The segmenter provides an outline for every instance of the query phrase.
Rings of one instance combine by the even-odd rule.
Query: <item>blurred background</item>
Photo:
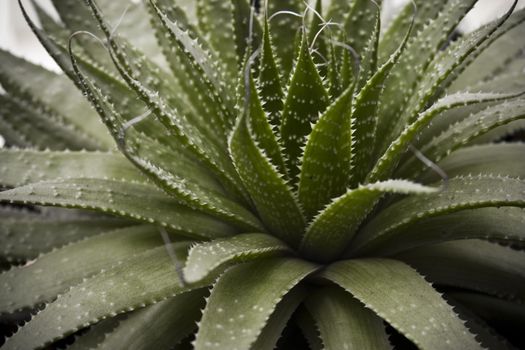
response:
[[[53,61],[43,49],[34,37],[24,21],[16,0],[0,0],[0,47],[7,49],[20,56],[53,70],[59,70]],[[461,30],[466,31],[470,31],[498,16],[505,12],[513,1],[511,0],[480,0],[474,9],[461,24]],[[408,0],[384,0],[384,6],[385,12],[390,12],[398,10]],[[53,8],[51,4],[51,0],[35,0],[52,14],[53,14]],[[519,4],[520,8],[525,6],[525,0],[520,0]],[[26,0],[28,7],[30,2]]]

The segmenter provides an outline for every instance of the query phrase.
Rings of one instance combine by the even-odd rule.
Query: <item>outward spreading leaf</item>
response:
[[[497,296],[503,296],[523,300],[525,293],[525,254],[507,247],[503,247],[497,244],[478,240],[462,240],[417,248],[397,255],[399,259],[409,264],[425,275],[433,282],[444,285],[471,289]],[[436,263],[439,259],[440,265]]]
[[[447,2],[437,17],[424,26],[407,44],[406,52],[392,71],[390,77],[385,84],[385,91],[381,97],[380,110],[380,117],[377,134],[380,138],[377,148],[376,153],[381,153],[392,140],[393,129],[394,125],[405,125],[398,120],[405,114],[404,107],[413,93],[415,86],[423,77],[426,68],[446,43],[458,23],[475,4],[476,0],[452,0]]]
[[[117,153],[73,152],[63,152],[16,150],[7,149],[0,151],[0,186],[15,187],[43,181],[50,181],[55,179],[80,178],[106,179],[130,181],[138,183],[147,183],[146,178],[123,157]]]
[[[5,291],[0,297],[0,312],[12,312],[27,307],[31,307],[43,302],[49,302],[57,295],[67,290],[70,286],[80,283],[83,279],[98,273],[103,269],[155,247],[160,246],[163,242],[157,228],[150,226],[139,226],[132,228],[126,228],[95,236],[54,251],[39,257],[35,262],[0,274],[0,284]]]
[[[297,284],[308,275],[316,270],[317,266],[301,260],[281,258],[281,259],[264,260],[234,267],[221,276],[213,287],[211,296],[205,308],[194,345],[196,350],[208,348],[207,344],[215,344],[216,348],[242,349],[250,349],[262,330],[267,320],[275,309],[280,300]]]
[[[362,260],[348,260],[335,263],[322,272],[322,276],[338,284],[389,324],[419,347],[423,349],[456,349],[460,348],[477,349],[483,349],[453,310],[421,275],[407,265],[398,261],[383,259],[364,259]]]
[[[311,314],[319,328],[321,339],[326,350],[335,350],[340,348],[378,350],[391,348],[385,331],[385,327],[381,319],[346,292],[339,288],[327,287],[317,291],[307,299],[305,303],[308,310]]]
[[[196,323],[201,315],[200,310],[205,305],[205,300],[206,292],[201,289],[177,295],[155,304],[134,312],[126,319],[120,322],[117,327],[104,337],[103,341],[95,348],[99,350],[110,350],[119,348],[132,349],[138,350],[153,347],[156,349],[172,349],[174,344],[178,344],[188,335],[196,329]]]
[[[489,107],[464,119],[455,124],[451,125],[442,133],[436,136],[428,143],[421,148],[421,152],[434,161],[438,162],[453,151],[466,144],[477,137],[499,126],[507,124],[511,122],[525,118],[525,99],[520,99],[505,101],[497,105]],[[405,162],[398,172],[400,174],[406,174],[410,172],[411,176],[416,176],[421,173],[422,169],[421,163],[414,159]]]
[[[352,251],[362,253],[373,250],[382,249],[389,250],[395,246],[395,241],[404,234],[403,228],[417,223],[423,219],[452,213],[467,209],[508,206],[513,207],[525,207],[525,184],[523,180],[494,176],[469,176],[455,178],[450,180],[446,189],[438,193],[408,197],[393,204],[374,217],[363,229],[352,243]]]
[[[525,221],[525,209],[512,207],[496,208],[489,208],[463,210],[442,216],[431,217],[420,221],[416,224],[403,229],[403,234],[398,234],[395,239],[391,239],[388,244],[378,249],[385,254],[392,254],[412,248],[442,242],[469,239],[477,239],[490,240],[503,243],[513,244],[519,247],[525,245],[525,234],[522,228]]]
[[[329,261],[343,252],[348,243],[351,241],[360,225],[366,217],[373,209],[378,200],[386,193],[415,194],[426,194],[436,192],[436,189],[428,187],[402,180],[390,180],[385,182],[380,182],[364,186],[350,190],[345,194],[335,199],[323,210],[315,217],[308,227],[305,235],[301,243],[300,251],[307,256],[316,260]]]
[[[189,282],[196,282],[208,277],[212,273],[220,269],[224,269],[230,265],[241,262],[282,255],[286,254],[290,252],[289,248],[284,244],[275,238],[265,234],[254,233],[239,235],[231,238],[202,243],[195,246],[190,249],[184,272],[185,279]]]
[[[460,93],[444,97],[436,102],[433,106],[421,113],[413,123],[405,127],[404,131],[392,143],[386,151],[377,162],[373,169],[368,175],[368,181],[376,181],[385,179],[391,176],[405,150],[423,127],[431,123],[432,119],[444,112],[455,108],[500,101],[504,101],[516,97],[522,94],[501,94],[479,93]],[[454,129],[454,134],[457,130],[458,129]]]
[[[4,217],[1,218],[2,222],[0,229],[0,245],[2,249],[0,252],[0,257],[10,261],[28,261],[37,257],[41,254],[80,240],[122,227],[133,225],[132,222],[110,218],[95,218],[91,217],[72,219],[60,219],[52,217],[47,217],[43,215],[30,215],[26,212],[18,217],[10,213]]]
[[[162,246],[148,251],[129,259],[114,267],[102,272],[74,287],[59,297],[36,315],[30,321],[5,343],[4,349],[31,349],[44,346],[78,330],[89,326],[104,318],[127,312],[147,306],[176,295],[203,287],[205,284],[182,286],[166,248]],[[175,244],[176,253],[182,257],[186,248],[185,244]],[[75,313],[62,314],[61,309],[70,307],[75,308]]]
[[[86,147],[94,147],[102,149],[108,149],[113,148],[113,143],[103,125],[90,108],[83,97],[74,88],[72,83],[65,77],[28,62],[5,51],[0,49],[0,84],[12,98],[25,101],[38,108],[40,113],[54,116],[55,123],[61,120],[63,125],[68,127],[75,136],[83,141]]]
[[[94,210],[140,221],[159,224],[183,235],[198,237],[204,239],[230,235],[233,231],[227,225],[179,204],[179,203],[152,186],[148,185],[118,181],[94,179],[71,179],[32,184],[6,191],[0,193],[0,200],[14,203],[43,205]]]

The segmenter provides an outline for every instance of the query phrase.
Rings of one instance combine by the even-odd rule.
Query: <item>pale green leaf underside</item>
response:
[[[196,350],[207,349],[213,346],[218,349],[248,350],[257,339],[266,323],[283,297],[297,284],[308,275],[317,269],[315,265],[301,260],[281,258],[279,259],[263,260],[233,267],[221,276],[214,286],[200,322],[196,340],[194,345]]]
[[[226,225],[209,217],[182,206],[159,190],[149,185],[117,181],[93,179],[70,179],[32,184],[6,191],[0,193],[0,201],[27,204],[87,209],[93,210],[124,217],[140,221],[159,224],[183,235],[200,239],[206,239],[228,235],[232,233],[231,229]]]
[[[358,301],[342,289],[335,287],[327,287],[317,291],[308,297],[305,303],[308,310],[315,322],[319,330],[324,350],[353,349],[373,350],[391,349],[382,319],[376,316],[372,311],[367,309]]]
[[[13,312],[26,307],[31,307],[40,303],[51,301],[56,295],[81,282],[85,278],[97,273],[101,270],[117,264],[134,255],[142,253],[149,249],[162,245],[163,241],[157,228],[150,226],[137,226],[133,228],[126,228],[95,236],[67,246],[44,255],[22,267],[15,267],[8,271],[0,274],[0,284],[5,292],[0,295],[0,312]]]
[[[105,318],[147,306],[176,295],[205,286],[205,284],[182,286],[174,265],[165,247],[161,246],[127,260],[123,263],[90,278],[61,295],[52,303],[48,305],[5,343],[4,349],[11,350],[17,349],[24,350],[40,348],[80,329],[84,328]],[[185,244],[175,244],[174,248],[179,257],[183,257],[186,248]],[[63,309],[72,308],[75,312],[63,313]]]
[[[189,282],[196,282],[205,278],[218,269],[225,269],[228,265],[257,259],[261,259],[276,256],[283,255],[291,251],[284,243],[269,235],[260,233],[248,233],[234,236],[230,238],[220,239],[195,245],[190,249],[184,272],[185,279]]]
[[[465,326],[463,321],[455,314],[453,310],[441,296],[424,278],[406,264],[395,260],[379,259],[364,259],[362,260],[348,260],[335,263],[327,268],[321,275],[325,278],[338,284],[398,331],[405,336],[421,349],[429,350],[438,349],[483,349]]]

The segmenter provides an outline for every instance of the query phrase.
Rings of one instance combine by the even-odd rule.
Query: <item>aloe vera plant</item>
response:
[[[516,0],[504,16],[454,40],[455,29],[477,0],[413,1],[382,28],[380,0],[335,0],[307,5],[300,0],[256,2],[245,0],[154,0],[128,3],[106,0],[53,0],[61,21],[57,22],[38,7],[39,27],[21,7],[29,26],[65,74],[54,73],[0,50],[0,82],[6,93],[0,95],[0,131],[8,145],[0,150],[0,247],[4,271],[0,275],[0,321],[10,326],[2,350],[65,347],[73,349],[336,349],[502,349],[521,345],[497,320],[516,330],[525,325],[525,181],[525,144],[496,142],[524,127],[525,11],[515,11]]]

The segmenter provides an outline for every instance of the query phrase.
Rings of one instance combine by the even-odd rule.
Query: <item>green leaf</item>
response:
[[[407,3],[384,32],[379,43],[379,62],[381,63],[385,62],[400,44],[403,40],[403,34],[413,21],[413,33],[418,33],[423,29],[426,23],[435,18],[446,4],[446,1],[438,2],[434,2],[423,0],[415,0],[412,2]]]
[[[152,348],[160,350],[172,350],[174,345],[180,342],[196,328],[196,324],[201,314],[201,310],[205,304],[205,297],[208,291],[202,290],[196,290],[189,292],[177,295],[168,299],[134,312],[126,319],[121,322],[116,329],[106,336],[102,343],[95,348],[98,350],[128,349],[130,350],[134,349],[138,350],[143,349]]]
[[[15,98],[22,99],[31,105],[42,109],[47,114],[68,125],[71,133],[82,140],[86,147],[92,148],[109,149],[113,148],[114,144],[106,130],[96,114],[91,110],[83,97],[66,77],[47,70],[40,66],[33,64],[6,51],[0,49],[0,82],[6,91]]]
[[[380,182],[349,190],[343,195],[335,199],[322,211],[317,215],[309,225],[300,246],[301,252],[312,259],[324,261],[329,261],[341,254],[357,232],[360,225],[366,217],[373,209],[378,200],[386,193],[415,194],[426,194],[436,192],[435,188],[427,187],[404,180],[389,180],[384,182]]]
[[[516,99],[511,101],[505,101],[497,105],[488,107],[480,112],[471,115],[456,123],[451,125],[441,134],[436,136],[420,149],[425,156],[435,162],[438,162],[452,152],[479,136],[499,126],[507,124],[511,122],[525,118],[525,99]],[[420,161],[412,157],[409,161],[405,162],[396,174],[403,176],[403,174],[410,174],[410,176],[418,176],[422,171],[424,167]]]
[[[181,205],[176,201],[150,185],[117,181],[94,179],[72,179],[32,184],[6,191],[0,193],[0,201],[5,202],[88,209],[145,222],[155,223],[164,226],[181,235],[201,239],[207,239],[230,235],[232,232],[231,228],[223,223]]]
[[[163,59],[154,37],[154,33],[148,20],[147,12],[145,6],[142,2],[130,3],[124,3],[107,0],[98,0],[97,5],[104,13],[109,23],[111,23],[116,33],[131,41],[133,45],[137,47],[155,61],[161,64],[166,63]],[[102,34],[85,3],[80,4],[75,0],[53,0],[53,3],[62,21],[67,27],[70,33],[82,30],[88,31],[98,36]],[[103,47],[85,37],[84,39],[80,39],[88,54],[95,60],[100,60],[106,57]],[[109,60],[101,61],[110,64]]]
[[[320,117],[308,138],[303,156],[299,178],[298,197],[307,219],[311,218],[333,198],[344,193],[349,183],[350,174],[351,146],[352,138],[350,121],[353,87],[346,90]]]
[[[9,313],[44,302],[52,301],[58,294],[64,292],[70,287],[79,283],[86,278],[98,273],[102,270],[114,265],[135,255],[164,244],[157,228],[150,226],[138,226],[130,228],[126,228],[95,236],[50,252],[21,267],[15,267],[4,273],[0,274],[0,283],[7,292],[0,297],[0,311]]]
[[[352,11],[349,15],[345,23],[347,34],[350,44],[360,55],[360,63],[359,72],[354,72],[358,77],[355,88],[359,92],[366,84],[369,79],[373,76],[377,69],[377,64],[378,46],[381,23],[380,16],[380,8],[373,2],[369,0],[355,0]],[[359,27],[358,33],[351,32]]]
[[[121,264],[98,274],[73,287],[64,294],[60,295],[53,303],[49,304],[11,337],[4,343],[4,349],[34,349],[42,347],[84,328],[96,323],[104,318],[135,310],[183,293],[203,287],[206,284],[190,285],[182,285],[176,272],[173,263],[164,246],[161,246],[127,260]],[[182,256],[186,249],[186,244],[174,244],[176,254]]]
[[[320,331],[317,324],[304,305],[297,310],[295,315],[296,325],[300,328],[302,333],[306,340],[311,350],[323,350],[323,345],[322,341],[320,337]]]
[[[525,153],[525,144],[519,143],[502,143],[500,144],[493,144],[473,146],[459,149],[445,158],[439,163],[439,167],[450,177],[463,176],[470,174],[485,174],[506,175],[515,178],[525,178],[525,164],[522,160]],[[431,183],[439,180],[439,177],[433,171],[428,171],[422,179],[424,183]]]
[[[516,0],[510,10],[501,18],[481,28],[464,38],[462,38],[452,44],[445,50],[439,53],[427,68],[425,76],[421,79],[405,107],[405,110],[396,121],[396,123],[390,133],[394,138],[400,133],[407,123],[411,123],[437,93],[439,88],[446,87],[449,82],[445,82],[446,79],[453,79],[453,74],[462,69],[462,64],[467,64],[483,51],[487,45],[497,38],[499,34],[497,31],[501,26],[513,27],[515,21],[507,20],[515,7],[517,2]],[[525,16],[522,16],[521,21],[525,20]]]
[[[235,39],[236,52],[239,64],[243,62],[240,60],[244,57],[247,51],[250,37],[251,34],[251,40],[252,40],[250,49],[254,50],[259,47],[262,39],[262,29],[255,8],[253,8],[254,13],[253,18],[251,17],[252,9],[252,0],[231,0],[233,7],[233,20]],[[251,27],[252,32],[250,34],[250,22],[252,22]],[[238,74],[237,69],[234,73]]]
[[[268,117],[265,112],[261,104],[255,84],[250,74],[249,81],[249,86],[244,86],[245,93],[250,88],[248,111],[248,122],[253,133],[256,142],[259,147],[270,160],[272,164],[276,166],[278,170],[281,174],[286,174],[286,167],[281,148]],[[245,81],[243,85],[247,85]]]
[[[207,136],[203,133],[182,113],[175,107],[169,104],[157,91],[153,90],[148,86],[143,85],[141,81],[135,79],[134,76],[141,73],[137,73],[136,68],[140,69],[140,65],[134,67],[136,61],[129,58],[129,52],[124,45],[111,38],[111,33],[105,24],[101,14],[97,12],[97,17],[101,24],[105,29],[106,36],[111,43],[111,51],[115,64],[126,81],[144,101],[151,111],[165,127],[169,132],[172,137],[193,153],[193,155],[205,164],[218,176],[225,182],[228,188],[235,189],[240,195],[242,192],[241,185],[234,168],[224,148],[211,142]],[[99,96],[98,100],[103,99],[103,96]],[[118,113],[114,110],[113,114]]]
[[[522,94],[505,94],[483,93],[459,93],[443,97],[426,110],[418,115],[417,119],[411,124],[406,126],[401,134],[393,141],[385,152],[377,162],[372,170],[367,176],[368,182],[373,182],[388,179],[391,175],[412,141],[423,128],[429,124],[441,113],[458,108],[485,103],[489,103],[501,101],[507,101]]]
[[[381,259],[364,259],[362,260],[348,260],[335,263],[322,272],[321,276],[337,284],[342,287],[411,341],[420,349],[457,349],[461,348],[476,349],[482,348],[475,338],[464,325],[462,320],[455,314],[452,308],[431,286],[424,278],[406,264],[395,260]]]
[[[398,48],[391,56],[386,63],[382,65],[359,92],[354,101],[351,120],[352,120],[352,155],[351,159],[352,179],[351,183],[353,187],[362,182],[372,166],[374,151],[373,145],[377,144],[377,138],[376,131],[378,130],[380,97],[384,90],[384,85],[391,71],[395,66],[402,55],[405,49],[407,42],[412,31],[412,27],[410,26],[401,45]]]
[[[284,93],[281,85],[279,71],[274,54],[275,49],[273,48],[271,35],[267,18],[264,19],[264,27],[262,43],[258,83],[258,87],[260,90],[260,95],[263,102],[264,109],[269,115],[270,124],[274,126],[279,126],[281,122],[281,112],[283,108]]]
[[[0,154],[0,184],[4,186],[15,187],[37,182],[71,178],[87,178],[121,180],[142,183],[148,182],[124,157],[117,153],[91,152],[65,152],[43,151],[8,149],[1,149]]]
[[[311,131],[311,123],[315,123],[318,119],[320,113],[324,111],[327,106],[329,101],[328,94],[324,87],[320,76],[309,52],[309,47],[306,37],[306,33],[303,33],[302,41],[299,56],[292,75],[291,81],[286,98],[283,111],[280,131],[286,155],[289,174],[294,183],[299,171],[299,164],[302,153],[301,148],[305,145],[306,137]]]
[[[519,246],[525,246],[525,234],[523,230],[525,222],[523,209],[510,207],[500,208],[489,208],[465,210],[445,215],[433,217],[419,221],[417,224],[405,228],[386,244],[378,249],[384,254],[394,254],[412,248],[435,243],[468,239],[477,239],[488,240]]]
[[[323,345],[323,349],[329,350],[346,349],[369,349],[367,350],[391,349],[385,329],[384,322],[371,311],[367,309],[358,301],[342,289],[331,287],[325,287],[313,293],[306,299],[305,303],[308,310],[318,327]]]
[[[85,135],[79,135],[75,130],[70,128],[65,120],[57,115],[49,114],[42,106],[38,106],[12,96],[2,94],[0,97],[0,131],[8,144],[21,147],[30,147],[42,149],[51,149],[55,150],[72,149],[80,150],[85,149],[96,150],[98,147],[86,138]]]
[[[25,261],[33,259],[41,254],[77,241],[125,226],[132,225],[132,223],[122,220],[118,220],[110,218],[102,218],[64,219],[50,218],[43,215],[21,215],[19,218],[11,213],[8,217],[2,218],[2,224],[0,228],[0,245],[2,248],[0,255],[10,261]]]
[[[270,21],[270,31],[273,35],[276,52],[283,74],[282,78],[286,79],[289,73],[292,69],[295,52],[295,48],[293,44],[296,38],[296,33],[299,31],[302,24],[301,18],[296,17],[288,14],[279,14]],[[267,1],[267,17],[269,18],[274,14],[281,11],[289,11],[294,12],[297,14],[303,14],[304,10],[304,3],[300,0],[291,0],[287,1]]]
[[[434,194],[413,196],[405,198],[393,204],[376,215],[361,231],[352,244],[351,249],[353,253],[362,254],[366,252],[381,250],[392,251],[403,235],[406,228],[419,223],[424,219],[449,214],[467,209],[510,206],[519,207],[525,207],[525,181],[506,177],[490,176],[469,176],[454,178],[448,181],[448,185],[443,191]]]
[[[220,277],[214,286],[200,322],[194,346],[196,350],[208,348],[208,344],[213,344],[216,348],[227,349],[250,349],[252,345],[257,339],[266,323],[278,304],[289,291],[309,274],[316,270],[317,266],[301,260],[283,258],[279,259],[265,260],[233,267]]]
[[[126,318],[127,314],[123,314],[111,318],[105,319],[93,325],[85,332],[80,335],[76,335],[74,343],[67,347],[68,350],[90,350],[96,348],[98,344],[101,344],[108,334],[112,332],[118,325],[122,320]]]
[[[236,37],[234,19],[234,12],[235,6],[232,0],[225,1],[217,0],[198,0],[196,1],[199,24],[199,27],[204,34],[206,39],[218,54],[221,60],[220,64],[228,80],[225,84],[230,85],[234,83],[238,70],[237,52]],[[243,57],[244,53],[238,57]]]
[[[487,81],[499,75],[501,71],[505,70],[507,65],[518,57],[525,47],[519,44],[521,39],[525,34],[525,24],[521,24],[505,33],[491,44],[477,57],[473,61],[455,80],[447,90],[450,91],[459,91],[476,85],[481,81]],[[522,16],[525,12],[521,11],[512,15],[511,20],[517,16]]]
[[[265,225],[275,236],[292,245],[297,245],[304,229],[305,221],[294,194],[279,172],[254,141],[254,136],[249,128],[245,112],[240,117],[234,130],[229,139],[229,150],[237,170],[254,204],[261,219]]]
[[[396,259],[404,261],[429,278],[432,282],[442,285],[469,289],[496,296],[522,300],[525,295],[525,253],[501,246],[497,244],[479,240],[461,240],[420,247],[396,255]]]
[[[196,111],[196,118],[201,118],[197,121],[205,125],[210,124],[210,116],[214,124],[221,132],[215,131],[217,135],[226,134],[233,124],[233,98],[226,93],[227,89],[216,59],[208,48],[203,47],[202,39],[192,29],[193,38],[185,27],[188,27],[187,20],[177,7],[171,8],[172,4],[164,1],[150,2],[148,7],[151,13],[158,40],[173,73],[177,79],[188,100]]]
[[[336,23],[341,23],[345,20],[345,15],[350,12],[352,6],[353,0],[331,0],[329,4],[326,18],[331,19]]]
[[[376,153],[382,153],[390,143],[395,135],[393,130],[394,126],[405,126],[406,120],[400,121],[402,115],[406,114],[405,106],[412,95],[417,84],[425,75],[426,68],[447,42],[453,31],[465,15],[477,1],[473,0],[452,0],[447,2],[436,18],[430,21],[414,36],[409,40],[406,50],[394,68],[389,78],[385,83],[385,90],[381,97],[380,106],[380,119],[378,125],[379,142]]]
[[[476,293],[454,292],[449,294],[451,299],[456,301],[470,309],[481,317],[489,322],[493,322],[497,324],[504,324],[522,327],[524,326],[525,312],[525,308],[522,304],[504,300],[481,294]]]
[[[243,262],[288,254],[290,250],[285,244],[270,235],[258,233],[247,233],[224,239],[219,239],[208,242],[201,243],[194,246],[190,249],[184,272],[185,279],[190,283],[197,282],[215,273],[216,271],[223,270],[230,265]]]
[[[251,349],[270,350],[274,350],[278,341],[282,336],[283,331],[287,325],[296,310],[305,297],[307,292],[307,289],[301,286],[297,286],[286,294],[277,305],[274,311],[270,316],[256,341],[252,344]]]

